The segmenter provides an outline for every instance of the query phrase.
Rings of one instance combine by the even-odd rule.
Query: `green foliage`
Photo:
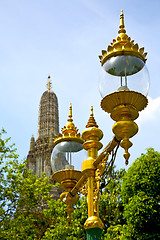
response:
[[[42,238],[45,240],[55,239],[60,240],[74,240],[78,239],[81,240],[85,240],[86,238],[86,233],[84,229],[84,224],[87,218],[87,204],[86,199],[82,197],[76,204],[75,206],[75,210],[72,214],[72,219],[70,225],[68,225],[67,218],[65,211],[65,207],[63,203],[59,200],[56,202],[59,206],[61,205],[62,207],[61,212],[57,211],[58,208],[53,206],[50,208],[50,213],[53,217],[54,214],[56,217],[56,222],[45,232],[45,236]]]
[[[122,188],[123,201],[124,203],[128,203],[130,196],[131,198],[134,194],[135,195],[141,191],[154,198],[157,199],[160,197],[160,190],[159,186],[160,182],[160,153],[159,153],[153,150],[155,149],[149,148],[151,149],[148,149],[146,154],[141,154],[141,157],[136,160],[128,170],[127,173],[124,178]]]
[[[5,219],[9,217],[10,218],[12,217],[17,206],[18,201],[19,197],[19,194],[16,189],[20,187],[20,183],[22,179],[22,173],[24,168],[24,164],[20,164],[18,161],[18,155],[16,154],[16,150],[13,145],[9,145],[8,143],[10,139],[11,138],[3,139],[2,140],[2,135],[6,133],[3,129],[0,135],[0,223]]]
[[[53,201],[52,197],[50,193],[52,186],[49,182],[49,178],[44,175],[40,178],[34,175],[25,168],[25,162],[19,162],[14,145],[9,145],[10,138],[4,139],[2,138],[5,133],[4,129],[0,134],[0,197],[0,233],[1,239],[17,239],[15,240],[24,239],[41,239],[46,229],[50,226],[53,221],[53,215],[52,217],[45,212],[47,201]]]
[[[160,153],[155,151],[151,148],[152,149],[148,149],[146,154],[142,154],[141,157],[136,160],[128,170],[123,180],[122,189],[122,198],[124,206],[124,217],[126,221],[126,225],[124,227],[125,234],[127,239],[156,239],[160,238],[160,217],[159,219],[160,213],[160,202],[159,204],[160,196]]]
[[[119,224],[111,226],[106,230],[108,231],[104,234],[104,238],[102,239],[107,240],[114,240],[112,239],[117,240],[121,240],[125,239],[123,233],[123,226]]]
[[[50,180],[44,174],[39,178],[26,169],[25,162],[19,162],[14,145],[9,145],[10,138],[3,139],[5,132],[3,129],[0,135],[0,225],[0,239],[12,240],[52,240],[86,240],[86,233],[84,229],[84,224],[87,218],[87,202],[85,197],[81,197],[75,206],[75,210],[72,214],[71,224],[68,225],[65,209],[65,204],[59,200],[54,201],[51,194],[52,186]],[[142,154],[140,158],[135,161],[125,174],[124,168],[118,171],[114,170],[110,176],[106,175],[105,188],[100,195],[99,203],[100,205],[100,217],[105,226],[102,236],[102,240],[118,240],[151,239],[155,240],[159,238],[160,221],[159,217],[160,213],[160,154],[152,149],[148,149],[146,154]]]
[[[123,217],[123,206],[120,195],[121,191],[122,179],[125,173],[125,169],[121,169],[116,171],[114,169],[110,177],[108,177],[107,183],[104,190],[100,196],[99,207],[100,205],[100,217],[102,221],[104,224],[104,230],[102,235],[102,239],[120,239],[119,236],[122,230],[121,229],[124,222]],[[117,236],[118,238],[115,237]]]

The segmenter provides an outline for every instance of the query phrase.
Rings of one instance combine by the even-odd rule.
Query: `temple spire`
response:
[[[48,91],[50,91],[52,87],[51,84],[52,86],[52,82],[50,80],[50,74],[48,77],[48,83],[46,84],[47,86]]]
[[[50,75],[48,77],[47,89],[43,94],[40,101],[39,110],[38,129],[38,138],[40,138],[49,137],[50,131],[52,128],[54,129],[53,134],[56,135],[59,133],[59,125],[58,106],[58,102],[56,94],[51,90],[51,86]]]

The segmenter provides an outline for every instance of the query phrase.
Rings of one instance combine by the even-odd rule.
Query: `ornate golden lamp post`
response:
[[[101,64],[105,73],[105,76],[102,80],[100,84],[100,92],[103,98],[101,102],[101,106],[103,110],[111,114],[111,118],[116,121],[112,129],[114,133],[118,138],[122,139],[121,145],[125,150],[124,156],[126,160],[126,164],[128,164],[128,160],[130,155],[128,150],[133,144],[128,139],[132,137],[138,132],[138,126],[134,121],[138,116],[140,111],[146,107],[148,102],[146,97],[143,95],[147,95],[149,87],[149,75],[145,64],[146,58],[147,53],[144,53],[144,47],[139,48],[138,43],[134,44],[134,40],[127,36],[126,31],[124,28],[124,18],[123,11],[121,11],[120,20],[120,24],[119,28],[118,35],[108,47],[107,51],[102,49],[102,54],[103,55],[99,56]],[[106,95],[110,86],[112,89],[112,93]]]
[[[100,92],[103,98],[101,102],[101,106],[103,110],[111,114],[111,117],[115,122],[112,129],[115,136],[98,156],[98,150],[102,148],[100,141],[103,135],[102,131],[98,127],[93,115],[93,107],[91,108],[91,112],[89,120],[85,130],[82,133],[82,138],[78,135],[74,125],[71,120],[71,113],[70,113],[67,125],[62,129],[62,133],[55,140],[56,147],[54,149],[55,152],[59,145],[64,146],[65,151],[75,152],[75,149],[81,150],[81,145],[83,142],[83,147],[88,153],[88,157],[82,164],[82,172],[71,169],[68,169],[57,172],[51,177],[56,181],[61,183],[61,187],[65,192],[61,194],[61,198],[67,205],[66,211],[70,214],[68,218],[70,222],[70,215],[73,210],[72,206],[78,198],[78,191],[87,195],[88,209],[88,218],[84,225],[87,232],[87,240],[97,240],[101,239],[101,233],[103,228],[103,224],[99,217],[99,208],[98,203],[100,180],[105,168],[107,159],[112,150],[120,143],[120,146],[124,148],[125,151],[124,156],[127,165],[130,154],[129,154],[128,150],[132,145],[129,139],[135,135],[138,131],[138,127],[134,120],[138,118],[139,112],[145,108],[148,102],[146,96],[148,92],[149,84],[149,75],[145,65],[147,53],[144,53],[144,48],[139,48],[138,44],[134,44],[134,40],[127,36],[126,31],[124,28],[124,16],[122,10],[120,17],[120,23],[118,35],[108,47],[107,50],[102,50],[102,54],[99,58],[103,69],[104,76],[100,84]]]

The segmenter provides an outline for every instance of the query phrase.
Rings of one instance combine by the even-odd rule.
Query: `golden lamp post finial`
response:
[[[124,22],[124,17],[123,10],[121,10],[120,19],[120,27],[119,25],[120,31],[119,29],[118,33],[123,33],[121,32],[126,33],[126,30],[123,28],[125,27]]]
[[[73,122],[72,115],[72,104],[70,102],[69,113],[68,118],[68,122]]]

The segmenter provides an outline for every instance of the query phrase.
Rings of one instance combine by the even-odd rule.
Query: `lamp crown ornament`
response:
[[[93,112],[93,106],[91,106],[91,112],[90,117],[86,126],[86,128],[93,127],[97,127],[98,129],[98,126],[95,120]]]
[[[65,125],[61,130],[62,134],[60,132],[58,136],[55,136],[54,140],[54,144],[56,144],[60,142],[65,140],[70,141],[75,141],[81,143],[83,143],[83,141],[81,137],[80,133],[78,133],[78,129],[73,122],[72,113],[72,104],[70,103],[68,119],[66,124]]]
[[[72,105],[70,102],[69,112],[68,119],[66,124],[62,129],[62,134],[67,135],[72,135],[74,136],[78,134],[78,130],[76,126],[74,125],[72,117]]]
[[[102,55],[99,56],[102,67],[106,61],[113,56],[128,55],[134,56],[140,59],[145,63],[147,59],[146,58],[147,52],[144,52],[144,47],[140,48],[139,47],[137,43],[134,43],[134,40],[130,40],[132,39],[126,34],[126,32],[124,24],[124,17],[123,10],[121,10],[120,19],[120,27],[119,25],[120,30],[118,32],[116,39],[113,39],[113,41],[110,46],[109,44],[107,50],[102,50]]]

